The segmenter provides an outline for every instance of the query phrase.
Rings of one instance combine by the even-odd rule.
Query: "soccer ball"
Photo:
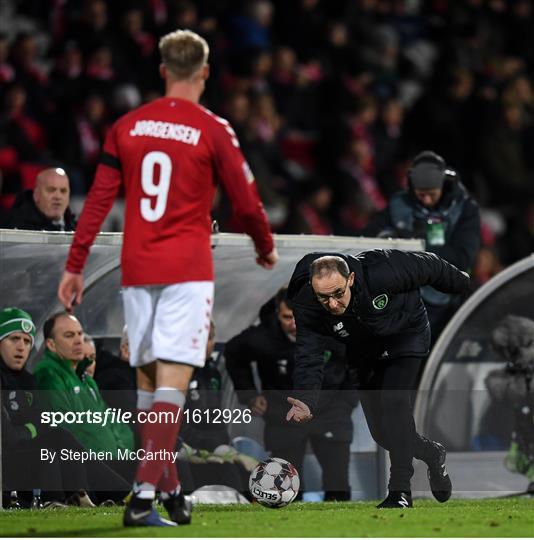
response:
[[[294,500],[299,491],[300,483],[299,475],[296,469],[292,464],[285,460],[280,458],[271,458],[258,464],[252,472],[249,479],[249,489],[254,499],[258,501],[261,505],[271,508],[279,508],[285,506]]]

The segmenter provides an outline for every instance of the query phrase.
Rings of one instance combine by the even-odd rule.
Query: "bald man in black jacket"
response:
[[[437,500],[444,502],[450,498],[452,485],[445,467],[446,452],[442,445],[424,438],[416,432],[411,401],[421,363],[429,353],[430,337],[428,317],[419,292],[420,287],[429,285],[444,293],[461,293],[469,286],[469,276],[435,254],[424,252],[404,252],[396,250],[370,250],[354,256],[337,253],[310,253],[297,264],[289,285],[288,295],[293,301],[297,330],[294,379],[297,399],[287,398],[292,406],[287,415],[287,421],[304,422],[313,418],[323,377],[322,353],[326,339],[333,336],[345,345],[347,360],[357,374],[360,400],[372,435],[376,442],[390,452],[391,465],[388,495],[378,508],[403,508],[412,506],[410,481],[413,474],[413,456],[427,463],[431,490]]]

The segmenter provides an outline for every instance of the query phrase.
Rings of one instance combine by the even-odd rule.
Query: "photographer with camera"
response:
[[[509,315],[500,321],[493,331],[491,337],[492,346],[506,362],[506,367],[489,373],[485,380],[485,384],[492,399],[499,402],[507,402],[512,406],[514,421],[510,446],[505,462],[506,467],[511,471],[526,475],[530,483],[527,489],[527,493],[534,494],[534,321],[525,317]]]
[[[446,165],[444,158],[434,152],[426,150],[420,153],[414,158],[408,173],[408,185],[406,190],[398,192],[392,196],[388,205],[383,211],[376,215],[364,232],[368,236],[407,238],[421,238],[425,240],[425,250],[434,253],[463,271],[468,271],[472,266],[480,245],[480,215],[478,205],[460,180],[458,173]],[[422,287],[422,297],[428,314],[432,336],[432,343],[435,343],[441,332],[462,301],[462,296],[442,293],[429,286]]]

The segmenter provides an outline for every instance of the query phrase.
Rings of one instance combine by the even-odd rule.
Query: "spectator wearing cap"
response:
[[[36,328],[29,313],[17,308],[11,307],[0,310],[0,377],[2,392],[1,400],[2,418],[3,489],[21,491],[43,487],[45,504],[48,500],[64,500],[68,497],[71,503],[83,506],[95,506],[85,491],[89,486],[84,466],[75,461],[62,461],[42,463],[40,457],[41,449],[47,448],[57,451],[65,448],[79,451],[83,449],[69,433],[60,428],[54,429],[40,422],[41,409],[35,378],[25,367],[35,340]]]
[[[14,444],[32,440],[37,436],[38,414],[32,406],[33,399],[24,398],[19,395],[19,388],[31,393],[35,386],[34,377],[24,369],[34,342],[36,329],[30,315],[26,312],[17,308],[5,308],[0,313],[0,377],[2,385],[2,428],[7,431],[7,437],[1,437],[4,442],[10,446]],[[16,410],[17,419],[13,419],[13,414]],[[16,420],[24,418],[20,423]]]
[[[425,250],[436,254],[463,271],[469,271],[472,267],[480,245],[481,235],[480,209],[461,181],[457,172],[448,167],[443,157],[431,151],[423,151],[414,158],[408,173],[408,186],[406,190],[398,192],[392,196],[388,205],[383,211],[376,215],[364,233],[369,236],[411,238],[420,238],[425,240]],[[422,295],[428,314],[434,343],[450,318],[461,302],[462,298],[439,292],[428,286],[423,288]]]
[[[37,175],[35,188],[21,193],[15,201],[7,220],[6,227],[14,229],[54,231],[73,231],[76,226],[75,218],[69,207],[70,197],[70,190],[69,179],[65,171],[60,168],[49,168],[42,171]]]

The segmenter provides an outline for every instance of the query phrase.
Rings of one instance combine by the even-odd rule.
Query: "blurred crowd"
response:
[[[482,208],[482,242],[473,278],[481,284],[503,267],[534,251],[534,3],[530,0],[200,0],[56,0],[45,2],[4,0],[0,5],[0,205],[6,212],[20,191],[34,187],[37,172],[47,167],[63,167],[68,173],[72,195],[84,195],[89,189],[107,128],[123,113],[162,94],[163,88],[158,76],[158,38],[175,28],[191,28],[209,41],[211,74],[202,104],[231,121],[258,183],[273,230],[278,232],[359,235],[372,217],[385,208],[392,194],[406,187],[406,172],[412,158],[422,150],[432,150],[444,157]],[[228,209],[223,195],[217,199],[214,214],[224,232]]]

